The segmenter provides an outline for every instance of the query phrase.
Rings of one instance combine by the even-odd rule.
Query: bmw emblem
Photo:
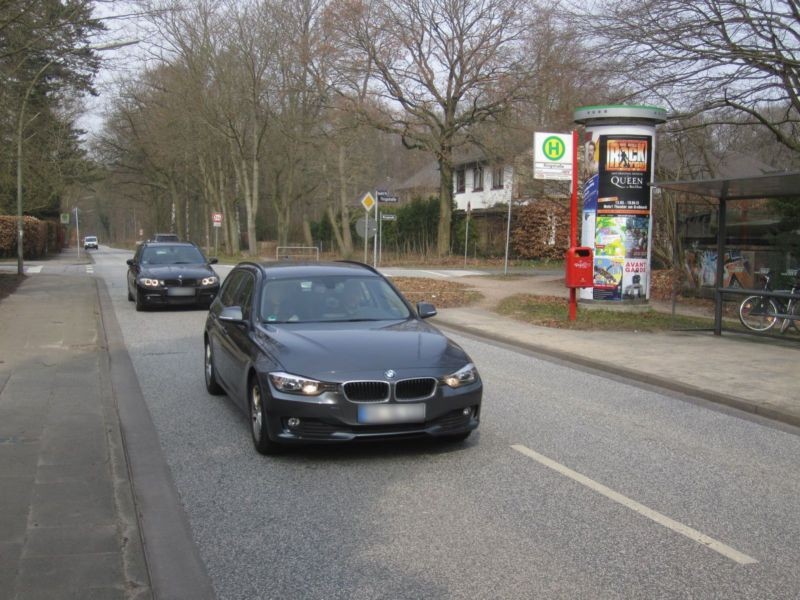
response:
[[[394,370],[388,369],[390,370],[385,371],[385,375],[388,379],[392,379],[396,376],[396,372]]]

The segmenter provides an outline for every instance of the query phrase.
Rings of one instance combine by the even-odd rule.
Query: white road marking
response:
[[[92,265],[88,265],[87,264],[86,269],[87,274],[93,274],[94,272],[93,266]]]
[[[515,444],[510,447],[522,454],[559,473],[654,521],[655,522],[713,550],[735,562],[743,565],[757,563],[757,560],[730,547],[690,527],[676,521],[631,499],[577,472],[530,449],[523,445]]]
[[[24,269],[26,273],[33,273],[31,274],[41,273],[43,266],[44,265],[36,265],[38,266],[25,267],[25,269]]]

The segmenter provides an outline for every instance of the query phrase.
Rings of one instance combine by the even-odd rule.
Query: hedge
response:
[[[59,251],[63,241],[63,229],[57,222],[43,221],[33,217],[23,216],[24,233],[23,237],[24,245],[24,258],[31,259],[44,257],[49,252]],[[0,215],[0,257],[7,258],[17,256],[17,216]]]

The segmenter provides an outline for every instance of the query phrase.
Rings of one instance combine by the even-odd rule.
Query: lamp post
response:
[[[29,97],[36,83],[46,70],[54,64],[60,56],[52,59],[39,69],[30,82],[23,97],[18,116],[17,131],[17,230],[17,241],[18,275],[24,275],[24,244],[23,240],[24,228],[22,205],[23,134],[25,122],[24,117]],[[97,45],[90,45],[80,49],[84,50],[93,50],[97,51],[114,49],[138,43],[138,40],[127,40]]]

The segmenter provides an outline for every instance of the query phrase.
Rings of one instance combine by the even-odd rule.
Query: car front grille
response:
[[[195,286],[198,284],[198,280],[194,279],[185,278],[183,279],[170,279],[164,280],[165,286],[170,287],[178,287]]]
[[[395,385],[395,396],[397,400],[404,401],[423,399],[431,396],[435,393],[436,387],[436,379],[432,378],[415,378],[398,381]]]
[[[343,384],[344,395],[350,401],[359,403],[370,402],[386,402],[393,396],[396,400],[405,402],[425,399],[435,395],[437,382],[435,378],[425,378],[412,378],[390,383],[383,381],[354,381]]]
[[[355,381],[348,382],[343,385],[344,394],[347,399],[354,402],[381,402],[389,400],[389,383],[381,381]]]

